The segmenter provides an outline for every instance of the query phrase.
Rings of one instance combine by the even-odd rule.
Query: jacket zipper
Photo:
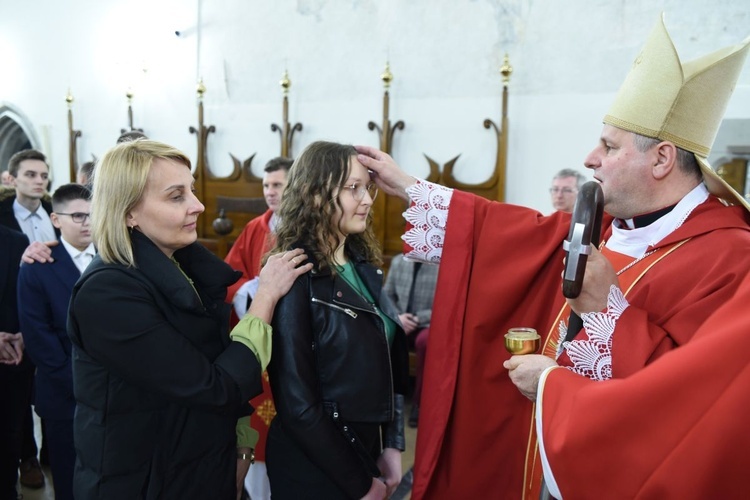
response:
[[[373,310],[351,306],[357,309],[375,315],[375,316],[381,325],[381,329],[387,348],[387,356],[389,367],[389,378],[391,390],[391,399],[390,412],[391,420],[393,420],[395,416],[395,398],[393,377],[392,364],[390,353],[390,349],[385,328],[385,323],[378,313],[378,309],[376,305],[373,305]],[[314,298],[311,300],[337,307],[339,306],[321,301]],[[354,311],[351,312],[355,314]]]
[[[390,413],[391,420],[393,420],[395,416],[395,401],[392,365],[390,357],[390,349],[388,349],[387,356],[389,367],[389,378],[391,390]],[[358,315],[353,309],[346,308],[312,297],[310,301],[325,305],[343,312],[356,319]],[[381,324],[381,330],[385,339],[386,346],[388,346],[387,336],[385,330],[385,324],[384,322],[377,312],[377,307],[373,306],[375,310],[370,310],[362,308],[355,308],[359,310],[373,314],[374,314]]]
[[[316,298],[312,296],[311,301],[313,302],[322,304],[340,311],[345,313],[353,318],[357,318],[358,314],[350,308],[345,308]]]

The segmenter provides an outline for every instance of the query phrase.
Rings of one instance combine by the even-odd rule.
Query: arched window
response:
[[[12,155],[21,150],[32,148],[38,149],[38,145],[39,141],[33,131],[30,121],[23,116],[19,111],[7,104],[0,103],[0,171],[7,170],[9,160]]]

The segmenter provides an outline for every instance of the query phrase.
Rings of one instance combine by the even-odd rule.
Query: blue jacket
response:
[[[26,352],[37,367],[36,375],[35,408],[40,417],[52,419],[72,419],[75,407],[71,362],[71,353],[72,345],[67,334],[67,323],[68,307],[73,288],[81,274],[61,242],[58,246],[52,247],[52,255],[54,262],[46,263],[23,264],[19,272],[18,285],[18,299],[21,330],[23,334]]]

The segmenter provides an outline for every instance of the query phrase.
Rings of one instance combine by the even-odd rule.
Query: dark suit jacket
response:
[[[11,333],[16,333],[20,331],[16,293],[20,259],[25,249],[29,243],[27,237],[22,233],[0,225],[0,331]],[[33,366],[24,355],[24,362],[17,367],[5,365],[0,365],[5,370],[33,369]]]
[[[61,243],[51,249],[54,262],[27,264],[21,266],[18,283],[19,316],[27,354],[37,367],[36,378],[35,409],[42,418],[59,419],[72,419],[75,406],[73,391],[71,360],[72,345],[67,333],[68,307],[73,287],[80,276],[80,272],[73,262],[65,247]]]
[[[13,204],[16,198],[15,190],[10,190],[6,188],[0,191],[0,225],[5,226],[19,232],[23,232],[15,216],[13,209]],[[48,196],[46,194],[45,197],[42,201],[42,207],[49,215],[53,211],[51,203]],[[54,228],[56,236],[60,238],[60,233],[58,228]]]

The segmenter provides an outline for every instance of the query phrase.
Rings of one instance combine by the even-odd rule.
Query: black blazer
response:
[[[20,326],[18,313],[17,282],[21,257],[29,243],[27,237],[19,231],[15,231],[0,225],[0,331],[11,333],[16,333],[20,331]],[[24,354],[22,363],[18,366],[0,365],[0,370],[7,371],[33,370],[35,366],[29,361],[28,356]]]
[[[139,231],[132,231],[133,249],[137,268],[105,263],[97,255],[73,289],[67,330],[73,343],[73,377],[77,405],[74,426],[77,457],[73,489],[77,500],[98,499],[235,498],[236,443],[235,425],[239,416],[249,413],[248,399],[262,392],[260,366],[254,354],[240,342],[231,342],[227,334],[230,305],[224,303],[226,287],[240,276],[197,242],[174,253],[174,257],[194,283],[195,290],[176,265]]]

